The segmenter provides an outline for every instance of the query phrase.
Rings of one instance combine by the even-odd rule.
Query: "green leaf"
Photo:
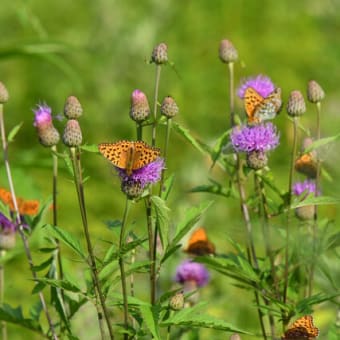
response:
[[[205,192],[209,193],[214,194],[225,197],[229,197],[230,195],[230,189],[223,186],[223,185],[212,179],[209,179],[209,181],[213,184],[200,185],[195,187],[189,190],[191,191],[188,191],[194,193],[199,192]]]
[[[175,175],[173,174],[172,174],[164,181],[161,193],[161,198],[165,200],[167,200],[167,199],[169,195],[174,182]]]
[[[173,122],[173,126],[174,130],[184,137],[185,139],[199,151],[202,153],[206,153],[206,150],[203,146],[202,148],[202,144],[195,139],[190,133],[189,130],[183,127],[177,123],[175,122]]]
[[[21,128],[23,124],[23,122],[20,123],[13,127],[9,133],[7,139],[8,137],[8,142],[12,142],[17,134]]]
[[[300,207],[311,205],[324,205],[339,204],[340,202],[340,198],[338,198],[327,196],[320,196],[316,197],[308,197],[305,199],[301,201],[297,202],[293,202],[292,206],[291,204],[291,209],[294,209]]]
[[[53,256],[51,256],[51,257],[47,259],[47,260],[42,263],[38,265],[33,266],[32,270],[33,269],[36,272],[42,271],[43,270],[50,266],[50,265],[53,261]]]
[[[340,133],[334,136],[323,138],[316,140],[303,151],[306,153],[310,152],[320,147],[336,141],[339,139],[340,139]]]
[[[79,239],[78,239],[74,236],[66,231],[56,226],[48,225],[47,226],[52,236],[62,241],[70,248],[80,256],[83,260],[87,261],[87,256],[84,252],[80,244]]]
[[[98,145],[96,144],[85,144],[80,146],[80,149],[88,152],[96,153],[100,152],[98,150]]]
[[[161,322],[160,327],[166,327],[174,325],[179,326],[196,327],[211,328],[217,330],[240,333],[243,334],[251,334],[243,330],[232,325],[233,324],[228,323],[223,320],[204,314],[200,314],[197,310],[202,308],[202,305],[198,305],[190,308],[185,308],[175,313],[169,318]]]
[[[150,331],[154,339],[159,340],[160,340],[160,338],[158,330],[158,325],[159,317],[160,307],[156,305],[151,306],[149,305],[141,305],[139,308],[140,312],[142,316],[143,320]]]
[[[158,225],[159,229],[159,233],[161,240],[163,248],[166,248],[168,244],[169,232],[169,213],[170,209],[166,206],[166,204],[164,200],[157,196],[151,196],[151,201],[154,207],[156,215],[156,222]]]
[[[41,334],[42,338],[44,335],[40,325],[38,321],[33,319],[24,318],[21,307],[13,308],[10,305],[4,304],[0,306],[0,320],[19,325],[23,327],[37,332]]]
[[[65,279],[61,280],[55,279],[42,278],[38,278],[34,280],[45,285],[49,285],[53,287],[60,288],[66,291],[69,291],[75,293],[82,293],[82,292],[81,288],[74,283],[70,282],[70,281]]]

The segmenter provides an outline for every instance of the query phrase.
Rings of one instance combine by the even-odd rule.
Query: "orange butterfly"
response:
[[[202,227],[194,231],[191,236],[189,240],[187,248],[184,251],[190,254],[198,256],[213,254],[215,254],[215,246],[207,237],[206,230]]]
[[[248,117],[248,124],[258,124],[264,120],[273,119],[276,115],[280,109],[282,104],[281,95],[281,88],[276,88],[268,97],[264,98],[254,89],[252,87],[248,87],[245,92],[244,99],[245,110]]]
[[[317,327],[315,327],[313,323],[313,319],[311,315],[306,315],[298,319],[288,328],[283,337],[280,338],[283,340],[314,340],[319,335],[319,331]]]
[[[17,198],[17,204],[19,212],[22,215],[35,215],[38,213],[39,207],[39,201],[35,200],[25,200],[21,198]],[[11,211],[15,210],[13,201],[12,196],[10,192],[2,188],[0,188],[0,199],[4,204],[8,205]]]
[[[313,153],[308,153],[301,155],[295,162],[295,170],[301,173],[306,175],[310,178],[316,178],[317,172],[317,164],[315,159],[312,154]]]
[[[127,141],[123,140],[115,143],[102,143],[97,146],[101,154],[113,163],[113,165],[121,169],[125,170],[127,175],[130,176],[134,170],[140,169],[156,160],[160,155],[160,149],[148,145],[142,141]]]

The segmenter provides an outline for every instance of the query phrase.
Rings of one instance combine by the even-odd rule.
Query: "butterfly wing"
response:
[[[256,123],[258,119],[259,118],[255,117],[256,110],[260,104],[264,101],[264,99],[256,90],[251,87],[248,87],[245,92],[244,99],[245,110],[248,117],[248,122],[251,123]]]
[[[145,142],[141,141],[137,141],[135,142],[134,143],[134,152],[132,164],[132,170],[136,170],[142,168],[156,160],[160,155],[160,149],[147,145]]]
[[[312,340],[316,338],[319,334],[319,332],[318,328],[314,326],[313,321],[313,319],[311,315],[306,315],[298,319],[291,325],[282,338],[282,340],[290,340],[307,339]]]
[[[98,145],[99,152],[105,157],[114,165],[119,168],[124,169],[126,169],[127,166],[129,161],[129,154],[131,154],[131,142],[127,141],[118,141],[120,142],[112,143],[102,143]]]
[[[316,161],[311,153],[307,153],[300,156],[295,162],[295,170],[306,175],[311,178],[316,178],[317,172],[317,165]]]
[[[253,115],[257,121],[261,121],[268,120],[272,119],[276,117],[277,113],[280,109],[282,104],[281,95],[281,90],[280,88],[276,88],[273,92],[260,103],[258,105],[255,109],[255,111]]]
[[[201,227],[194,231],[189,239],[187,248],[185,252],[198,256],[212,254],[216,253],[215,252],[215,248],[214,244],[210,241],[208,240],[207,235],[205,229]]]
[[[35,200],[24,200],[20,206],[19,205],[19,210],[20,214],[25,215],[30,215],[32,216],[37,214],[38,213],[39,205],[39,201]]]

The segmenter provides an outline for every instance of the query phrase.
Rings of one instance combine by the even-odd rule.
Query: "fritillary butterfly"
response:
[[[148,145],[142,141],[128,141],[125,140],[114,143],[102,143],[97,146],[101,154],[109,160],[115,166],[121,169],[125,170],[127,175],[130,176],[134,170],[140,169],[154,161],[160,156],[160,149]]]
[[[315,159],[312,154],[313,153],[305,153],[307,154],[302,154],[295,162],[295,170],[306,175],[311,178],[316,178],[317,172],[317,164]]]
[[[319,335],[319,331],[317,327],[315,327],[313,323],[313,319],[311,315],[306,315],[298,319],[288,328],[283,337],[280,338],[283,340],[306,340],[306,339],[310,340],[314,340]]]
[[[280,109],[282,104],[281,95],[281,88],[276,88],[268,97],[264,98],[254,89],[252,87],[248,87],[245,92],[244,98],[244,102],[246,113],[248,117],[248,124],[255,124],[259,123],[264,120],[273,119],[277,113]]]
[[[215,254],[215,247],[213,243],[207,238],[206,230],[202,227],[194,231],[191,236],[188,242],[188,245],[184,252],[186,252],[193,255],[200,256],[204,255]]]

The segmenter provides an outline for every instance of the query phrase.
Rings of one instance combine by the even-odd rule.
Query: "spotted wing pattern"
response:
[[[281,339],[284,340],[304,340],[302,339],[314,340],[319,335],[319,331],[317,327],[315,327],[313,323],[313,319],[311,315],[306,315],[296,320],[287,330],[284,335]]]
[[[191,236],[188,242],[188,245],[185,251],[190,254],[198,256],[213,254],[215,254],[215,246],[207,237],[207,235],[205,229],[201,227],[194,231]]]

